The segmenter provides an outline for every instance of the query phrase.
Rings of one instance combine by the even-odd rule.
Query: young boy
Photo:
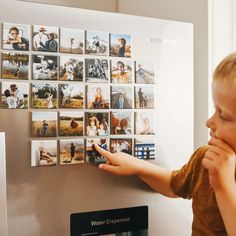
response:
[[[124,153],[117,153],[113,154],[100,148],[95,144],[95,148],[107,159],[108,163],[99,165],[99,168],[116,175],[136,175],[150,186],[156,191],[166,196],[174,198],[180,197],[192,200],[193,213],[192,236],[221,236],[225,235],[234,236],[236,235],[236,157],[236,52],[225,58],[217,67],[214,73],[212,87],[213,99],[215,107],[215,112],[206,124],[210,131],[210,139],[207,146],[200,147],[192,156],[187,164],[177,171],[170,171],[142,160],[137,159]]]

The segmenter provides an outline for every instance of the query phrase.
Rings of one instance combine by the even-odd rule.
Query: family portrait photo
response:
[[[80,164],[84,164],[85,162],[84,143],[84,139],[63,139],[65,140],[60,140],[60,164],[63,165]]]
[[[60,52],[64,53],[79,54],[83,54],[84,52],[84,32],[83,30],[71,29],[65,28],[61,28],[60,31]]]
[[[112,73],[111,71],[112,77],[111,82],[114,83],[132,83],[133,79],[133,62],[129,61],[121,60],[112,60],[111,63]]]
[[[62,108],[81,109],[83,109],[84,105],[84,85],[77,84],[73,84],[69,83],[71,84],[59,84],[59,107]]]
[[[106,160],[94,147],[95,142],[97,144],[102,148],[105,150],[108,150],[109,146],[109,140],[104,138],[105,139],[87,139],[86,142],[86,163],[99,164],[105,163],[106,161]]]
[[[111,34],[110,45],[110,56],[119,57],[131,57],[132,48],[132,44],[131,35],[115,34]]]
[[[38,80],[57,80],[58,78],[58,58],[57,56],[39,55],[33,55],[33,79]]]
[[[2,96],[1,94],[2,100],[2,108],[11,109],[26,109],[30,106],[28,106],[29,90],[29,85],[28,83],[20,82],[2,82]]]
[[[110,87],[107,85],[99,85],[101,86],[93,85],[88,85],[87,88],[87,108],[90,109],[109,109],[109,107],[110,101],[109,103],[110,97]]]
[[[34,112],[33,110],[32,115],[32,136],[33,138],[38,137],[56,137],[57,135],[57,112]]]
[[[83,81],[83,74],[84,62],[82,58],[78,57],[65,56],[61,56],[60,59],[60,80],[65,81]]]
[[[135,89],[135,108],[138,109],[154,109],[155,107],[154,87],[150,87],[136,86]]]
[[[110,134],[113,135],[117,135],[121,134],[125,135],[126,134],[132,134],[133,120],[133,112],[129,111],[125,112],[123,111],[120,111],[116,112],[110,112],[110,125],[111,129]]]
[[[155,133],[155,119],[153,119],[153,118],[155,114],[154,112],[135,112],[135,134],[140,135],[154,135]]]
[[[133,107],[133,89],[132,87],[116,86],[112,86],[111,89],[111,108],[114,109],[132,109]]]
[[[107,59],[85,59],[86,75],[86,81],[88,82],[92,82],[105,83],[109,82],[109,63]]]
[[[35,82],[33,83],[32,84],[32,108],[35,109],[53,109],[57,108],[57,84],[49,83],[45,83]]]
[[[31,165],[32,167],[41,166],[52,166],[57,164],[57,141],[55,140],[34,140],[32,141],[31,142]]]
[[[59,27],[54,27],[44,26],[34,25],[33,28],[33,39],[32,37],[33,49],[35,51],[56,52],[58,52]]]
[[[144,62],[136,61],[135,66],[135,73],[136,83],[141,84],[155,84],[155,74],[154,63],[148,63]]]
[[[29,47],[30,31],[30,27],[29,25],[17,24],[7,23],[3,23],[3,32],[2,37],[3,35],[2,41],[3,45],[3,49],[10,50],[29,51]]]
[[[86,54],[104,56],[109,56],[109,33],[105,32],[93,31],[86,31]]]
[[[4,79],[23,80],[28,80],[29,78],[29,55],[18,53],[3,53],[1,54],[2,60],[2,64],[1,77]]]
[[[109,121],[108,112],[100,112],[96,113],[92,112],[87,112],[86,115],[86,135],[89,136],[107,136],[109,133]]]
[[[111,138],[110,141],[110,151],[113,153],[122,152],[132,155],[133,151],[132,153],[132,139],[130,138],[123,139],[121,138]]]
[[[84,113],[79,111],[60,111],[59,116],[59,136],[83,136],[84,132]]]
[[[140,159],[155,159],[156,157],[156,147],[155,140],[150,138],[147,139],[143,138],[141,139],[135,139],[135,156]]]

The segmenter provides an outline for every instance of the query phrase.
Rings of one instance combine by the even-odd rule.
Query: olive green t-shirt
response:
[[[226,236],[227,234],[224,225],[216,200],[215,194],[209,183],[208,172],[202,165],[202,161],[204,154],[207,150],[208,146],[203,146],[193,153],[189,162],[185,165],[179,170],[172,172],[171,181],[171,186],[175,194],[180,197],[188,199],[192,199],[193,216],[192,231],[192,236]]]

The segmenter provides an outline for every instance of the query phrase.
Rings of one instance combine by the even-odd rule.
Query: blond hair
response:
[[[229,85],[235,85],[236,87],[236,53],[233,53],[229,55],[220,62],[216,68],[213,75],[213,81],[218,81],[223,82]]]

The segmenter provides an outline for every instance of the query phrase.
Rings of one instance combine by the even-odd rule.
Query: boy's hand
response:
[[[224,190],[229,189],[233,186],[235,186],[235,175],[236,159],[236,155],[230,146],[221,140],[217,138],[212,137],[208,143],[209,144],[209,148],[205,154],[205,155],[202,161],[203,166],[208,170],[209,176],[209,180],[212,187],[215,191],[220,191]]]
[[[99,168],[115,175],[125,176],[132,175],[137,175],[139,171],[140,168],[142,168],[142,161],[128,154],[121,152],[112,154],[112,153],[103,149],[96,144],[94,144],[94,146],[99,153],[105,158],[106,158],[108,163],[99,165]]]

